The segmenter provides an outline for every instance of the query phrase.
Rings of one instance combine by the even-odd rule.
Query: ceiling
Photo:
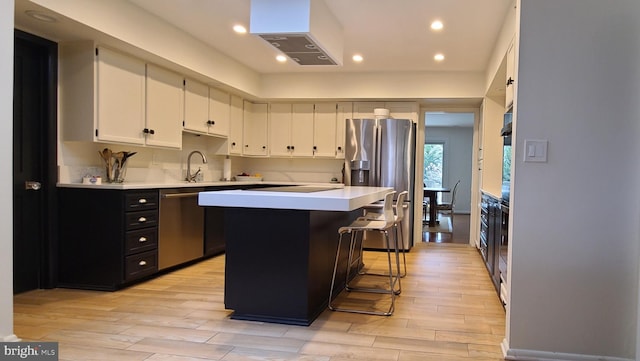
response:
[[[290,60],[283,64],[276,61],[275,57],[279,52],[257,36],[249,34],[237,35],[231,28],[236,24],[243,24],[249,31],[251,0],[127,0],[152,13],[260,73],[313,72],[395,72],[418,71],[461,71],[484,72],[503,22],[513,0],[323,0],[343,29],[343,65],[326,65],[302,66]],[[430,23],[437,19],[444,23],[443,30],[436,32],[430,30]],[[350,60],[356,52],[365,58],[359,65]],[[433,58],[436,53],[445,54],[445,60],[437,63]]]
[[[250,34],[251,0],[120,0],[141,8],[180,29],[261,74],[276,74],[310,72],[444,72],[485,72],[506,15],[513,5],[513,0],[322,0],[342,28],[343,54],[342,65],[318,65],[302,66],[289,59],[286,63],[278,63],[274,57],[281,53],[258,36]],[[73,20],[57,17],[58,22],[54,26],[25,15],[26,10],[34,9],[47,13],[45,9],[27,0],[15,0],[15,27],[32,30],[37,34],[46,34],[54,41],[77,40],[87,36],[87,27],[79,27]],[[478,99],[466,100],[428,99],[423,103],[433,102],[440,105],[479,104]],[[435,20],[443,21],[444,28],[437,32],[430,30],[430,23]],[[250,31],[246,34],[236,34],[232,29],[235,24],[242,24]],[[355,63],[350,58],[357,53],[365,58],[361,63]],[[437,52],[445,55],[444,61],[436,62],[433,57]],[[90,0],[77,0],[81,4],[90,4]]]

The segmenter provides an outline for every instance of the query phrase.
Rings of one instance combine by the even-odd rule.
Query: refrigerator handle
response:
[[[382,149],[381,151],[382,135],[380,124],[376,124],[375,129],[375,152],[374,175],[374,186],[381,186],[381,159]]]

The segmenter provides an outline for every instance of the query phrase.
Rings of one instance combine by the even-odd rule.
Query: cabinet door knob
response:
[[[139,240],[140,243],[143,243],[147,241],[147,238],[145,237],[140,237]]]
[[[138,220],[138,222],[146,222],[147,219],[144,217],[139,217]]]
[[[148,201],[144,198],[140,198],[138,201],[139,204],[146,204],[147,202]]]
[[[236,143],[234,142],[233,141],[232,146],[236,146]]]
[[[506,83],[507,86],[512,85],[514,82],[514,78],[513,80],[510,76]]]
[[[140,267],[141,266],[145,266],[147,263],[147,262],[143,260],[138,263]]]
[[[287,150],[291,150],[291,146],[287,146],[287,148],[286,146]]]

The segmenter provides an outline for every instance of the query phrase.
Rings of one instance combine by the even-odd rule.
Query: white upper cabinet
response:
[[[267,156],[269,151],[268,146],[268,104],[258,104],[245,101],[244,104],[243,131],[243,155],[254,156]]]
[[[230,97],[228,93],[214,88],[209,88],[209,109],[208,132],[207,133],[226,137],[229,133],[230,109]]]
[[[229,94],[218,89],[210,88],[205,84],[189,79],[185,80],[185,105],[184,130],[192,132],[220,136],[224,137],[228,136],[229,130],[230,108],[230,98]]]
[[[506,56],[506,78],[505,103],[505,108],[509,108],[513,105],[514,93],[515,71],[515,56],[514,41],[512,40],[507,51]]]
[[[60,69],[60,107],[62,135],[63,140],[72,141],[89,141],[177,148],[181,147],[182,124],[184,100],[183,80],[182,76],[152,65],[147,66],[144,61],[104,47],[96,47],[90,40],[81,42],[61,44],[59,49]]]
[[[345,155],[344,151],[345,147],[346,125],[346,119],[350,119],[353,118],[353,103],[349,102],[338,102],[337,105],[336,135],[336,158],[343,159]]]
[[[235,95],[231,95],[230,100],[230,111],[228,143],[228,154],[241,155],[243,150],[243,130],[244,108],[243,99]]]
[[[208,132],[209,110],[209,87],[205,84],[189,79],[185,79],[185,101],[184,130],[193,132],[206,134]]]
[[[337,132],[337,111],[338,107],[337,103],[320,103],[315,104],[314,117],[314,144],[313,148],[315,157],[325,157],[334,158],[337,154],[337,149],[336,142],[338,141]]]
[[[96,108],[96,140],[101,141],[136,144],[144,144],[145,140],[143,130],[145,126],[145,62],[105,48],[96,48],[97,66],[96,95],[97,101]]]
[[[313,157],[313,145],[314,123],[313,104],[303,104],[275,103],[270,105],[269,122],[269,137],[270,155],[277,157]]]
[[[419,107],[416,102],[357,102],[353,104],[353,118],[360,119],[367,118],[371,119],[375,118],[374,109],[381,108],[389,109],[390,113],[390,117],[398,119],[410,119],[417,123],[418,119],[418,113]]]
[[[147,69],[146,86],[147,90],[146,109],[146,125],[143,129],[147,145],[175,148],[181,149],[182,144],[182,122],[184,114],[184,92],[183,88],[184,80],[182,76],[151,64],[147,64]]]
[[[273,103],[275,104],[270,104],[269,117],[269,133],[270,155],[273,156],[290,156],[292,152],[291,133],[291,125],[293,113],[292,104]]]
[[[418,117],[419,105],[415,102],[384,102],[384,108],[389,109],[391,117],[397,119],[411,119],[414,123],[418,121]]]
[[[353,104],[353,111],[352,109],[354,119],[374,119],[374,109],[379,108],[385,108],[385,102],[357,102]]]
[[[293,114],[291,124],[291,150],[293,156],[302,157],[312,157],[314,154],[314,104],[292,104]]]

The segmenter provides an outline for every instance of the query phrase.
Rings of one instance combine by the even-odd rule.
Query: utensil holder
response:
[[[107,167],[107,181],[110,183],[120,183],[124,182],[126,174],[127,168],[127,161],[121,163],[116,160],[111,167]]]

